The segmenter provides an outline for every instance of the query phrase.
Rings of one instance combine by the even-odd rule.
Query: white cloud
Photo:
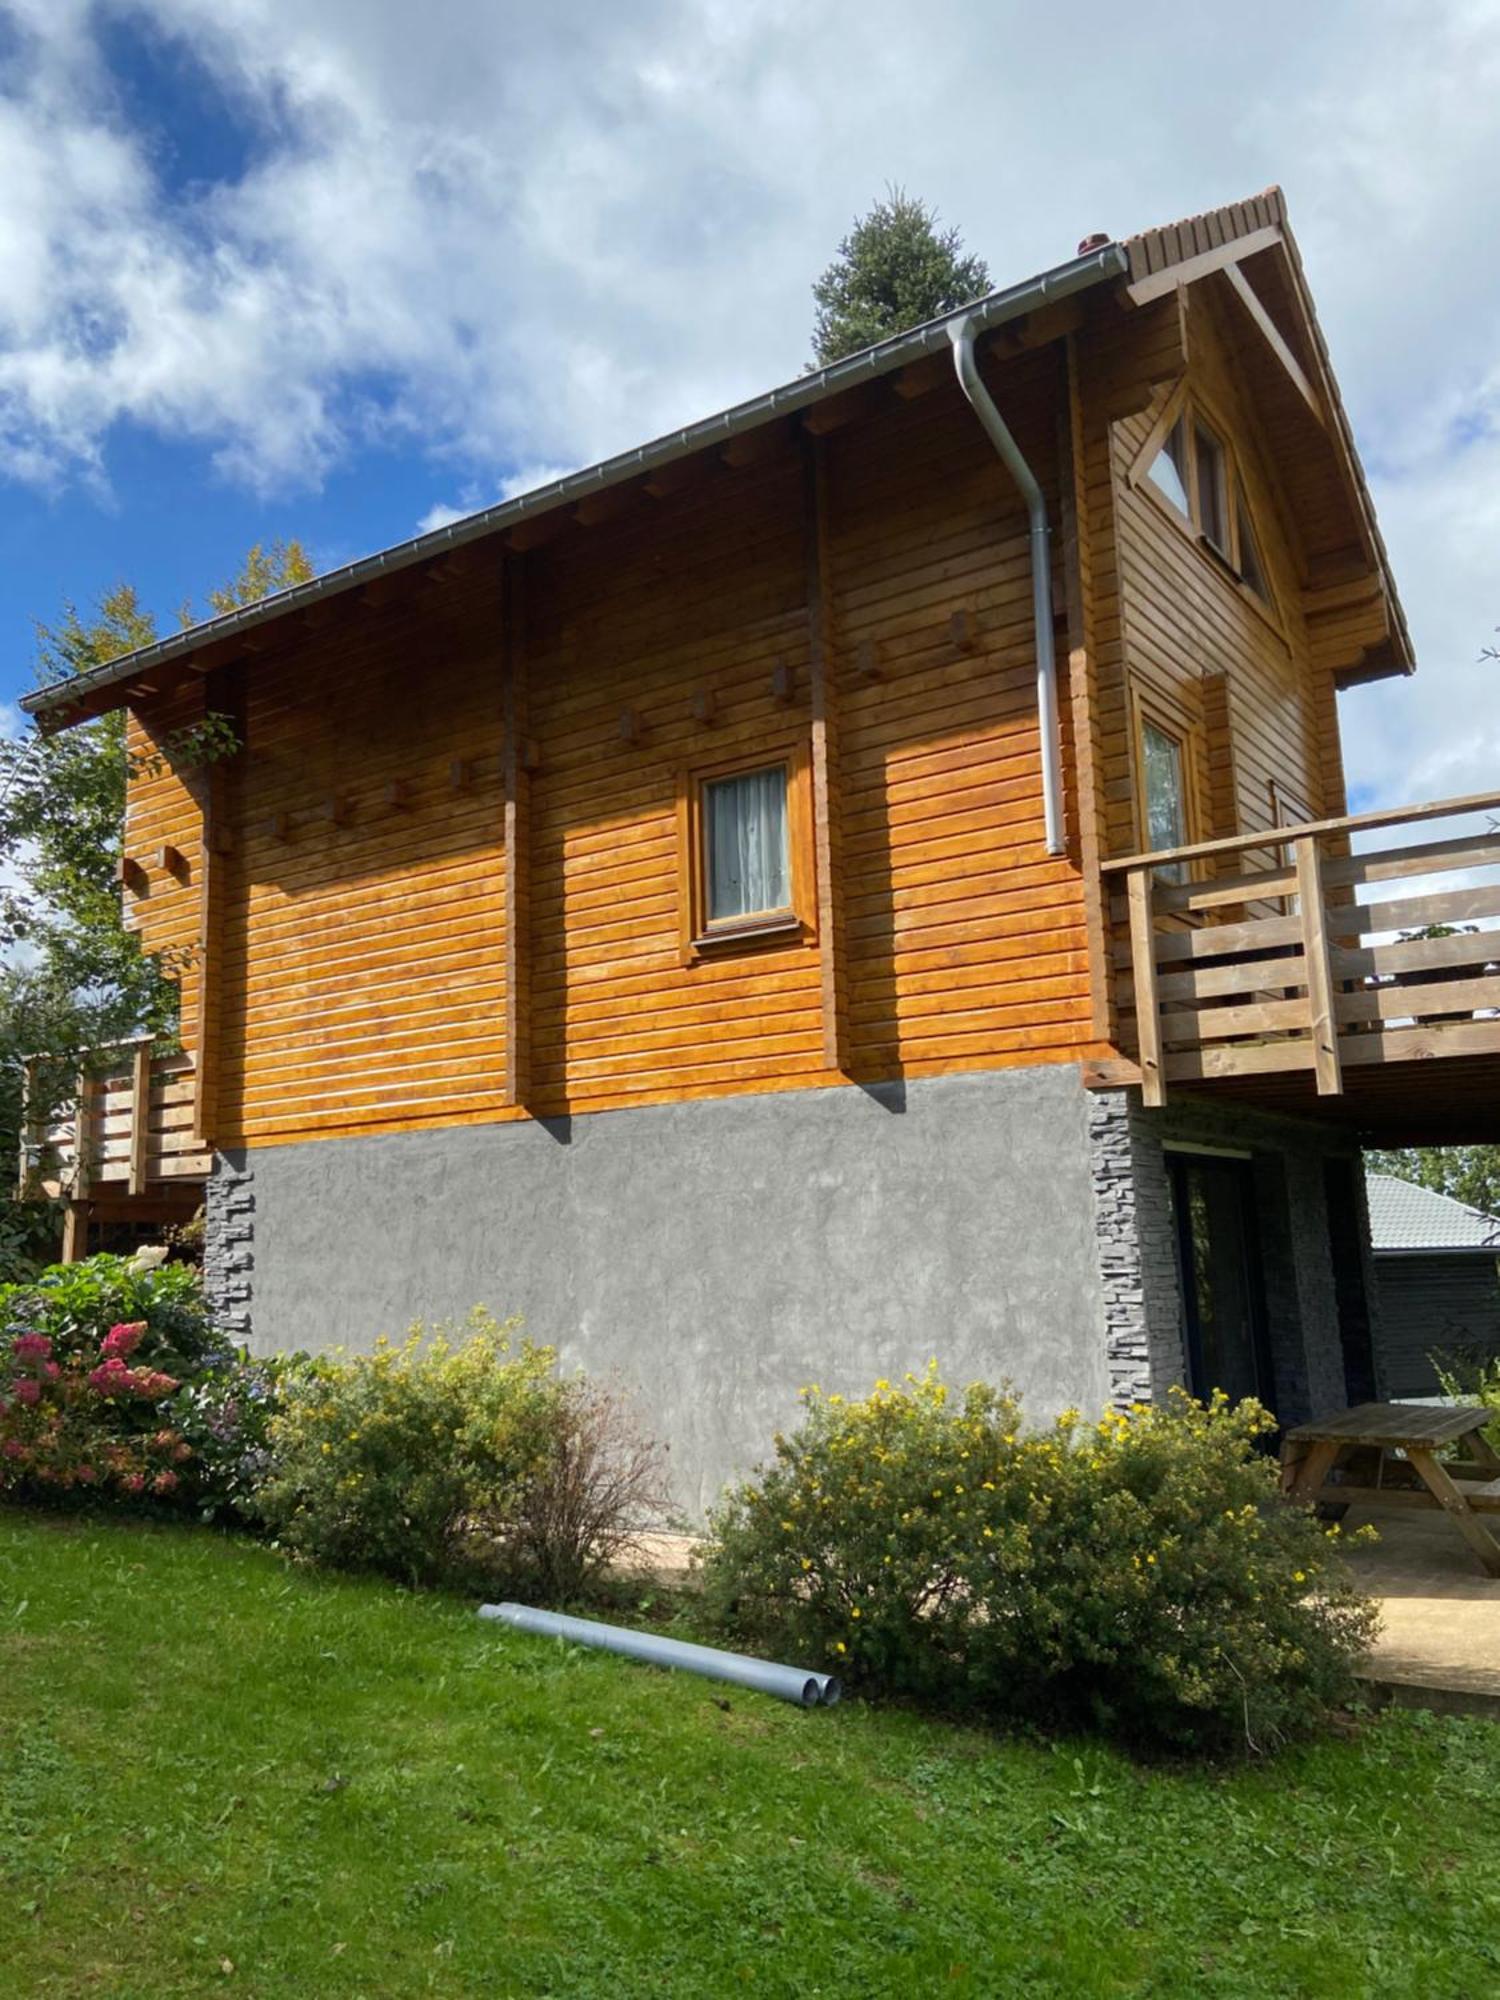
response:
[[[1424,668],[1410,688],[1377,687],[1350,698],[1345,725],[1356,778],[1385,797],[1494,777],[1496,676],[1474,662],[1500,611],[1500,284],[1489,251],[1497,226],[1492,120],[1500,94],[1500,1],[1262,0],[1253,35],[1225,62],[1223,12],[1159,0],[1038,9],[1019,0],[934,0],[917,12],[895,0],[642,0],[627,9],[563,0],[539,10],[448,0],[413,29],[409,6],[380,0],[9,0],[20,40],[0,74],[0,465],[22,482],[107,481],[111,429],[123,419],[210,447],[224,476],[258,491],[305,489],[374,438],[428,451],[447,494],[423,526],[686,422],[796,372],[806,354],[810,280],[854,214],[891,178],[933,200],[1004,282],[1060,259],[1090,230],[1123,232],[1282,181],[1374,482]],[[181,39],[257,138],[242,179],[186,189],[166,185],[154,136],[130,124],[93,38],[101,18]]]

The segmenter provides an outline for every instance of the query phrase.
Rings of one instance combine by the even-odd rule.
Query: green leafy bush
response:
[[[281,1542],[303,1556],[336,1566],[374,1568],[413,1583],[460,1579],[541,1586],[553,1594],[574,1594],[631,1536],[653,1506],[657,1453],[637,1442],[611,1397],[579,1378],[559,1377],[552,1350],[513,1340],[516,1328],[477,1310],[460,1330],[414,1328],[404,1344],[381,1343],[372,1354],[325,1357],[285,1381],[281,1406],[269,1423],[270,1469],[256,1496],[261,1515]]]
[[[171,1404],[186,1378],[199,1376],[228,1357],[216,1345],[195,1272],[172,1265],[151,1268],[141,1260],[100,1255],[81,1264],[54,1266],[34,1281],[0,1288],[0,1492],[37,1497],[78,1493],[177,1505],[194,1492],[194,1452],[172,1416]]]
[[[1015,1397],[982,1384],[953,1396],[932,1370],[897,1387],[883,1382],[862,1402],[806,1391],[806,1418],[756,1478],[731,1493],[715,1519],[703,1570],[709,1609],[727,1628],[892,1692],[1006,1716],[1103,1725],[1136,1740],[1212,1750],[1243,1742],[1261,1749],[1314,1722],[1351,1691],[1350,1669],[1371,1634],[1375,1615],[1347,1578],[1332,1538],[1310,1511],[1280,1498],[1273,1467],[1255,1446],[1272,1421],[1256,1404],[1200,1406],[1179,1393],[1168,1407],[1141,1407],[1088,1426],[1068,1412],[1049,1429],[1026,1432]]]

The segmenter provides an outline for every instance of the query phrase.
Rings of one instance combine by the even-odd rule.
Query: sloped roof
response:
[[[1500,1221],[1452,1198],[1398,1178],[1371,1173],[1366,1176],[1372,1244],[1377,1255],[1439,1251],[1484,1252],[1500,1258]]]
[[[61,727],[160,687],[132,685],[161,668],[205,670],[250,649],[249,633],[322,600],[422,566],[441,564],[483,537],[515,534],[535,517],[582,503],[611,488],[639,482],[681,457],[717,448],[749,431],[788,417],[809,419],[813,406],[950,349],[950,327],[966,319],[980,332],[998,329],[1044,305],[1113,282],[1131,300],[1153,285],[1187,283],[1246,258],[1272,262],[1284,328],[1317,381],[1334,420],[1339,458],[1380,585],[1392,655],[1348,679],[1411,671],[1411,646],[1347,419],[1344,414],[1287,221],[1284,197],[1274,186],[1260,195],[1120,240],[1090,238],[1074,258],[694,424],[445,526],[178,633],[67,680],[28,693],[19,705],[51,727]]]

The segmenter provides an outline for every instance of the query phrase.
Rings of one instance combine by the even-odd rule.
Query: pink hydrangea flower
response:
[[[137,1471],[126,1474],[121,1481],[122,1490],[131,1494],[137,1494],[144,1490],[145,1484],[145,1479],[143,1474]]]
[[[173,1491],[178,1484],[178,1475],[170,1470],[162,1470],[156,1474],[151,1483],[153,1491],[164,1494]]]
[[[45,1379],[50,1380],[58,1380],[61,1375],[61,1368],[57,1362],[49,1360],[44,1363],[42,1372]]]
[[[84,1484],[93,1484],[97,1478],[96,1468],[90,1463],[82,1463],[76,1469],[75,1476],[78,1482]]]
[[[19,1360],[45,1360],[52,1354],[52,1341],[46,1336],[39,1333],[31,1332],[17,1336],[12,1342],[13,1355]]]
[[[119,1323],[111,1327],[102,1344],[101,1351],[104,1356],[110,1358],[123,1358],[132,1354],[139,1345],[147,1330],[147,1322]]]
[[[13,1385],[13,1393],[16,1401],[25,1406],[34,1406],[39,1402],[41,1394],[41,1384],[35,1380],[30,1378],[18,1378]]]
[[[11,1459],[19,1458],[25,1456],[25,1447],[18,1439],[8,1438],[0,1442],[0,1454]]]

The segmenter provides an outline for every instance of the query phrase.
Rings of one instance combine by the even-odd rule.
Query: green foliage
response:
[[[1369,1171],[1402,1179],[1457,1200],[1488,1215],[1500,1217],[1500,1144],[1367,1151],[1365,1159]]]
[[[1346,1579],[1330,1537],[1310,1512],[1280,1499],[1272,1466],[1255,1447],[1271,1420],[1254,1404],[1173,1402],[1083,1425],[1073,1411],[1042,1432],[1026,1432],[1014,1397],[981,1384],[953,1397],[932,1371],[854,1402],[809,1390],[802,1427],[777,1442],[774,1463],[731,1495],[715,1520],[704,1572],[711,1607],[722,1621],[798,1657],[835,1663],[856,1682],[984,1713],[1092,1723],[1136,1739],[1218,1751],[1239,1742],[1261,1750],[1316,1722],[1351,1690],[1350,1667],[1372,1631],[1373,1614]]]
[[[238,575],[227,586],[207,592],[209,606],[214,615],[221,616],[311,580],[314,574],[313,566],[300,540],[278,540],[268,545],[257,543],[249,551]]]
[[[196,1379],[186,1380],[167,1406],[170,1420],[192,1452],[190,1496],[203,1518],[259,1527],[265,1524],[259,1494],[271,1468],[270,1429],[292,1382],[314,1372],[318,1365],[303,1354],[257,1357],[240,1349],[213,1361]]]
[[[193,1448],[171,1416],[171,1403],[186,1378],[204,1373],[219,1360],[195,1273],[179,1266],[149,1267],[102,1255],[79,1265],[55,1267],[34,1283],[0,1289],[0,1491],[26,1496],[105,1495],[129,1502],[180,1502],[196,1489]]]
[[[117,875],[130,761],[122,712],[56,732],[0,739],[0,861],[11,884],[0,895],[0,1178],[15,1186],[21,1138],[22,1058],[46,1054],[34,1080],[43,1109],[66,1102],[82,1054],[145,1032],[169,1041],[177,1027],[177,967],[147,955],[124,922]],[[157,625],[132,586],[122,584],[105,593],[88,617],[69,603],[57,625],[38,624],[37,680],[46,685],[89,672],[155,641]],[[58,1224],[49,1204],[4,1202],[0,1218],[0,1279],[27,1277],[57,1252]],[[253,547],[237,577],[208,597],[215,611],[235,608],[310,577],[311,565],[299,542]],[[163,741],[137,762],[137,769],[198,764],[228,754],[236,747],[226,718],[212,717]]]
[[[581,1381],[558,1376],[553,1351],[513,1339],[517,1327],[476,1310],[460,1329],[416,1327],[401,1346],[382,1342],[372,1354],[323,1357],[284,1384],[283,1403],[269,1424],[270,1468],[256,1502],[272,1533],[298,1554],[336,1567],[373,1568],[415,1584],[467,1577],[573,1595],[628,1538],[649,1506],[653,1452],[632,1459],[632,1439],[613,1415],[596,1431],[601,1410],[618,1413],[611,1398]]]
[[[732,1994],[1015,2000],[1479,1999],[1500,1990],[1500,1848],[1483,1834],[1500,1784],[1500,1729],[1485,1719],[1393,1710],[1257,1766],[1133,1760],[1108,1745],[954,1726],[904,1707],[853,1702],[815,1713],[479,1622],[471,1601],[290,1567],[247,1539],[170,1524],[43,1517],[0,1508],[0,1991],[19,2000],[180,2000],[217,1993],[267,2000],[482,2000],[552,1994],[575,2000],[716,2000]]]
[[[816,365],[823,366],[950,310],[989,291],[989,272],[981,258],[965,255],[957,229],[939,230],[935,211],[897,186],[888,186],[885,199],[877,202],[840,243],[838,255],[812,286],[816,306],[814,341]]]

